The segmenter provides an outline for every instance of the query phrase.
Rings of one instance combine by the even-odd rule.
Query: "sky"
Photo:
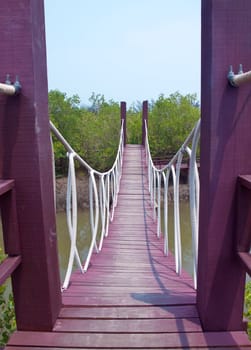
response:
[[[88,105],[88,100],[93,92],[104,95],[106,100],[125,101],[130,105],[134,102],[139,101],[157,99],[160,94],[167,96],[177,91],[183,94],[196,93],[200,100],[200,0],[45,0],[45,12],[48,76],[49,90],[57,89],[71,96],[75,94],[79,95],[82,104]]]

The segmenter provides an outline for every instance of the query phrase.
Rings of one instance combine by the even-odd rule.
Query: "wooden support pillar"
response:
[[[142,116],[142,145],[145,146],[146,131],[145,124],[145,120],[148,126],[148,101],[143,101]]]
[[[200,171],[201,185],[199,231],[198,289],[197,298],[198,309],[204,330],[211,331],[239,330],[243,328],[242,318],[245,276],[245,272],[241,265],[237,252],[236,224],[237,220],[237,177],[241,174],[251,174],[251,159],[250,155],[251,145],[251,86],[247,85],[236,88],[232,87],[228,84],[227,77],[229,66],[233,65],[235,72],[239,70],[239,64],[243,64],[244,70],[251,70],[251,0],[202,0],[202,77],[201,112],[202,116],[201,131],[201,153]]]
[[[123,120],[124,124],[124,146],[126,146],[127,140],[126,141],[127,136],[126,123],[126,102],[122,102],[120,103],[120,107],[121,123]]]
[[[18,330],[51,330],[58,314],[61,304],[60,282],[58,261],[53,190],[52,161],[48,114],[48,97],[46,55],[44,17],[44,7],[43,0],[9,0],[0,2],[0,31],[1,35],[0,46],[1,57],[0,72],[0,81],[5,81],[6,74],[10,74],[12,82],[18,74],[22,89],[21,94],[17,96],[7,96],[0,93],[0,179],[15,179],[15,191],[17,207],[16,214],[18,221],[20,236],[21,264],[13,276],[13,287]]]

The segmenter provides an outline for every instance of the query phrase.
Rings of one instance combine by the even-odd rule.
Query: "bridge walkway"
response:
[[[35,349],[57,349],[62,348],[75,349],[79,348],[84,349],[195,349],[230,349],[246,349],[249,344],[245,332],[225,332],[203,333],[196,307],[196,294],[193,288],[192,278],[184,270],[180,278],[175,272],[174,259],[172,255],[164,256],[163,251],[163,240],[156,237],[157,228],[153,218],[147,186],[147,178],[143,155],[144,149],[140,146],[127,145],[125,150],[120,192],[114,218],[109,230],[109,237],[105,240],[103,249],[101,254],[96,254],[92,259],[90,268],[84,276],[78,271],[72,275],[69,289],[63,292],[63,307],[52,332],[26,332],[18,331],[12,336],[6,349],[15,350],[24,348]]]

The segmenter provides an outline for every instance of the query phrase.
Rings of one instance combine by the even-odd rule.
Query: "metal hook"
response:
[[[246,83],[251,82],[251,71],[246,72],[244,73],[243,71],[242,64],[240,64],[238,74],[234,74],[234,72],[232,68],[232,66],[230,66],[228,75],[227,76],[228,81],[232,87],[238,87]]]
[[[16,76],[16,79],[14,84],[11,83],[10,77],[9,73],[8,75],[7,73],[5,83],[0,83],[0,93],[2,93],[8,95],[18,95],[21,91],[21,85],[19,81],[18,76]]]

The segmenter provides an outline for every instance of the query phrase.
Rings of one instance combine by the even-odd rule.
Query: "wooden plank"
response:
[[[182,318],[198,318],[198,314],[197,309],[195,305],[181,305],[177,306],[141,306],[140,308],[130,307],[67,307],[62,308],[58,319],[68,318],[69,319],[101,319],[116,319],[149,319],[156,318],[160,319],[165,318],[173,318],[177,319]]]
[[[13,189],[15,184],[15,181],[13,180],[5,180],[1,179],[0,182],[0,196]]]
[[[187,319],[183,319],[178,319],[114,319],[104,320],[96,319],[92,320],[68,319],[58,319],[52,331],[59,332],[66,332],[93,333],[118,333],[122,334],[137,333],[156,333],[179,333],[182,329],[182,332],[203,332],[198,318]]]
[[[108,265],[106,270],[104,265],[99,267],[100,268],[93,267],[94,270],[92,272],[92,267],[84,274],[80,273],[76,273],[71,277],[71,281],[88,281],[92,280],[94,281],[99,280],[107,282],[115,282],[120,280],[124,281],[126,279],[129,283],[129,280],[137,279],[140,281],[145,278],[153,280],[153,272],[155,271],[150,268],[144,271],[144,267],[141,272],[140,270],[135,270],[135,268],[130,268],[130,266],[126,264],[122,265],[124,266],[120,265],[117,269],[112,270]],[[191,283],[191,277],[186,278],[185,273],[182,273],[182,277],[176,274],[175,271],[169,268],[168,270],[158,271],[158,275],[156,272],[156,278],[160,283],[162,280],[172,281],[176,281],[182,283]],[[125,271],[129,272],[126,275]],[[91,276],[95,276],[95,278]]]
[[[112,297],[97,296],[99,297],[91,296],[75,296],[77,297],[65,295],[64,292],[62,296],[62,301],[64,306],[72,306],[76,305],[81,306],[122,306],[159,305],[181,305],[196,304],[196,297],[194,293],[184,293],[167,295],[158,293],[152,293],[146,294],[138,292],[134,292],[131,296],[125,295],[120,295],[116,297],[110,296]]]
[[[17,256],[13,257],[8,257],[0,263],[0,285],[1,285],[5,282],[8,277],[10,277],[13,272],[19,266],[21,262],[21,256]]]
[[[241,260],[242,263],[246,271],[249,275],[250,277],[251,275],[251,255],[247,252],[238,252],[238,255]]]
[[[177,348],[188,349],[191,347],[212,347],[231,346],[237,349],[239,345],[242,346],[250,346],[250,343],[245,332],[231,332],[187,333],[182,332],[165,334],[145,334],[147,333],[137,334],[133,333],[125,334],[96,333],[92,334],[55,332],[24,332],[20,331],[13,334],[9,342],[9,346],[38,346],[43,347],[86,348],[95,348],[118,349],[123,343],[123,348],[134,348],[138,349],[159,348],[167,348],[172,349]]]
[[[125,266],[124,271],[121,269],[116,270],[111,273],[111,277],[106,275],[110,273],[110,269],[105,269],[101,267],[100,270],[91,273],[90,269],[85,275],[81,274],[78,279],[75,275],[71,279],[71,285],[83,284],[98,283],[109,284],[110,286],[114,283],[115,285],[120,283],[122,284],[126,282],[128,285],[133,284],[133,285],[137,284],[142,285],[148,284],[152,281],[152,285],[162,285],[163,283],[168,286],[178,284],[184,284],[190,287],[192,286],[191,279],[183,279],[179,276],[168,276],[168,273],[163,273],[159,272],[155,279],[153,279],[153,271],[147,270],[144,272],[143,269],[141,274],[138,270],[128,269],[131,275],[129,280],[127,275],[123,272],[128,270],[127,266]]]
[[[238,175],[238,180],[240,184],[250,190],[251,188],[251,175],[240,175],[239,177]]]
[[[187,348],[182,347],[183,350],[189,349],[192,350],[211,350],[209,349],[218,350],[225,350],[236,349],[236,346],[232,347],[233,346],[227,347],[223,346],[217,347],[213,346],[215,347],[202,346],[204,347],[188,347],[190,348],[186,347]],[[41,347],[33,346],[28,348],[30,349],[28,350],[46,350],[44,349],[51,350],[62,350],[62,348],[54,347]],[[25,347],[8,346],[4,348],[7,350],[17,350],[26,349],[26,347]],[[154,347],[149,348],[149,347],[146,349],[151,350],[162,350],[164,349],[163,347],[159,348]],[[245,350],[250,349],[250,347],[246,347],[238,346],[238,350]],[[116,350],[126,350],[130,348],[125,348],[117,347]],[[81,349],[88,350],[93,350],[93,348],[85,347]],[[68,347],[66,348],[69,350],[75,350],[78,348]],[[99,350],[103,350],[108,349],[103,347],[99,347]],[[165,349],[168,349],[166,346]]]

